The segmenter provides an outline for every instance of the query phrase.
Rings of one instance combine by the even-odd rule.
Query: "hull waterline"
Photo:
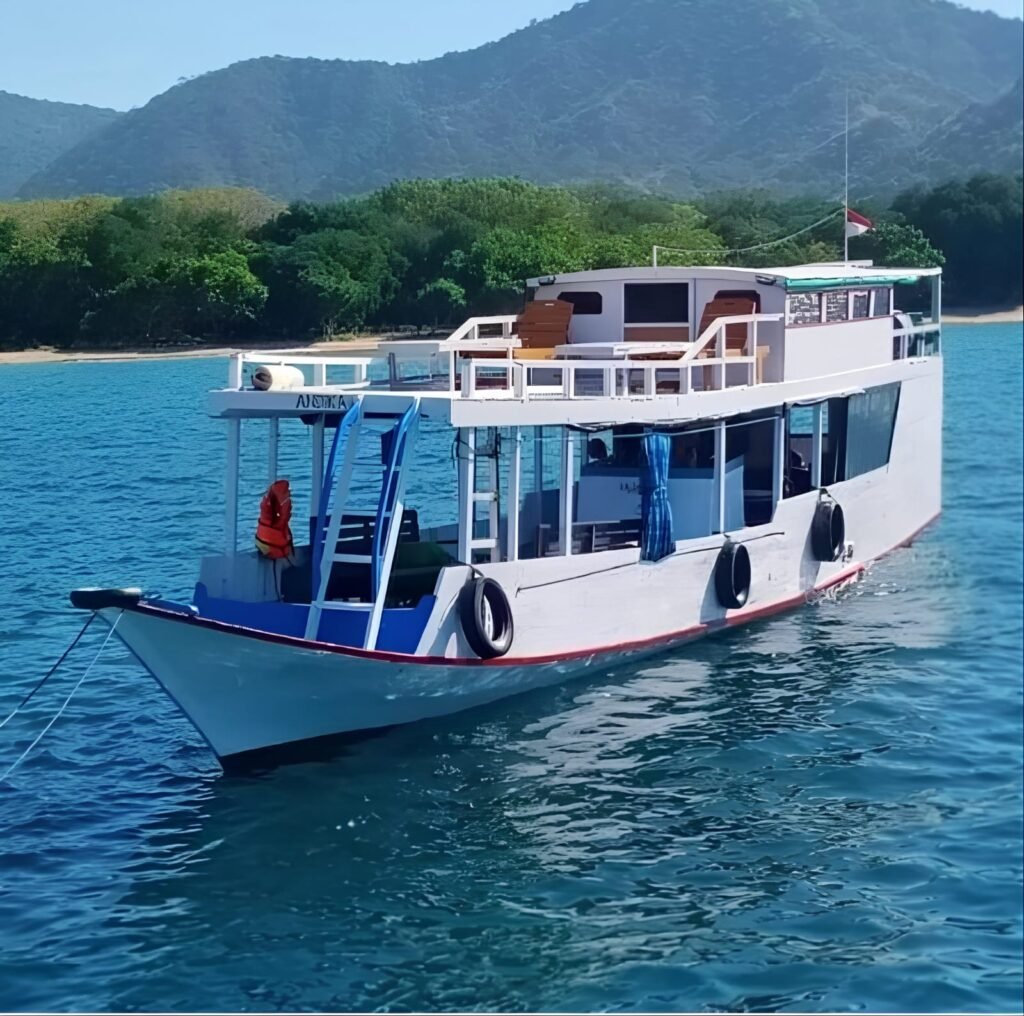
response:
[[[656,638],[541,657],[482,660],[427,658],[365,651],[313,643],[203,620],[193,615],[143,603],[122,613],[116,633],[195,726],[225,768],[305,759],[331,750],[347,738],[392,726],[456,713],[590,672],[600,672],[618,664],[667,651],[700,637],[801,606],[820,594],[855,581],[867,566],[858,562],[836,572],[829,579],[800,595],[739,611],[713,623],[699,624]],[[111,623],[120,611],[107,608],[100,614]],[[899,545],[907,545],[918,535],[919,530]]]

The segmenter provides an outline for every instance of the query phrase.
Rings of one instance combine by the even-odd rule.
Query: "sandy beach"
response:
[[[199,345],[182,349],[150,348],[101,351],[66,350],[50,347],[40,347],[19,351],[0,351],[0,365],[11,364],[87,362],[93,361],[128,362],[141,360],[225,357],[237,352],[265,349],[269,352],[277,350],[293,353],[336,353],[342,355],[356,355],[373,352],[379,342],[388,336],[358,336],[351,339],[304,344],[277,343],[273,344],[254,344],[236,347]]]
[[[1024,306],[1018,306],[1014,308],[995,309],[981,312],[969,309],[961,310],[952,308],[943,313],[943,322],[950,324],[981,324],[1014,323],[1024,322]]]
[[[355,355],[372,352],[380,341],[393,336],[367,335],[347,339],[300,345],[277,344],[255,344],[242,347],[210,346],[196,346],[183,349],[149,348],[103,351],[64,350],[53,347],[41,347],[19,351],[0,351],[0,365],[17,364],[101,361],[128,362],[140,360],[224,357],[243,350],[286,350],[291,353],[332,352],[345,355]],[[944,324],[987,324],[1024,322],[1024,305],[1014,308],[979,311],[951,309],[942,315]]]

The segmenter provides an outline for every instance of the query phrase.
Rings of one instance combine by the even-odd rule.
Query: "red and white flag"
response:
[[[848,208],[846,215],[846,221],[845,234],[847,238],[863,234],[873,228],[873,222],[866,217],[853,210]]]

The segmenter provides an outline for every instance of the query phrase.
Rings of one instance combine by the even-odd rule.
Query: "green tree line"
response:
[[[0,345],[17,348],[38,345],[109,347],[189,340],[241,341],[329,335],[352,330],[453,324],[471,314],[510,312],[521,306],[523,279],[533,276],[597,268],[649,264],[654,244],[684,252],[662,251],[660,264],[726,263],[759,266],[829,260],[841,257],[841,221],[836,217],[784,243],[734,255],[729,250],[761,245],[803,229],[834,209],[816,199],[779,199],[766,192],[726,192],[691,202],[604,186],[574,187],[539,186],[516,179],[408,180],[363,197],[328,203],[298,202],[285,207],[254,191],[235,189],[198,190],[122,200],[102,197],[0,204]],[[860,207],[879,223],[876,230],[851,242],[851,257],[872,257],[877,263],[922,266],[947,262],[947,293],[950,304],[1021,301],[1021,178],[982,177],[900,195],[888,208]]]

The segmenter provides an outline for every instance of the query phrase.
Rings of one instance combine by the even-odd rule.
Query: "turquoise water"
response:
[[[360,742],[335,759],[246,778],[224,777],[194,732],[124,651],[111,645],[63,717],[0,791],[0,1009],[573,1009],[1018,1010],[1021,1006],[1022,699],[1022,328],[989,326],[948,328],[945,516],[911,548],[884,560],[850,593],[647,662]],[[0,718],[47,668],[82,622],[65,604],[75,584],[140,582],[169,596],[189,592],[199,556],[221,542],[222,428],[202,415],[202,392],[227,376],[223,361],[0,367],[5,534],[0,586]],[[13,761],[64,699],[91,653],[86,651],[0,734],[0,771]],[[242,501],[254,521],[266,463],[253,440]],[[288,437],[285,462],[298,461],[308,446]],[[447,447],[438,454],[438,477],[450,470]]]

